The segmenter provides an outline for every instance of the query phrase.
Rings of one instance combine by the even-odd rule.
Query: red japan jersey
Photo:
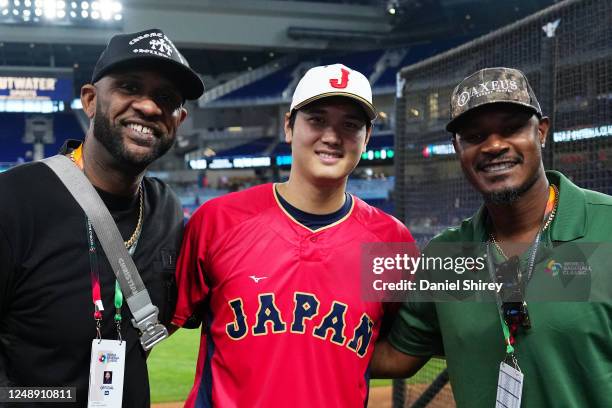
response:
[[[352,209],[344,218],[326,227],[313,231],[295,221],[279,204],[273,184],[266,184],[211,200],[199,208],[188,223],[177,267],[178,301],[173,323],[181,327],[196,312],[204,318],[195,382],[185,407],[309,407],[357,407],[366,405],[368,396],[368,366],[384,312],[382,302],[365,302],[361,297],[360,268],[360,244],[374,242],[413,242],[413,238],[405,226],[394,218],[354,197]]]

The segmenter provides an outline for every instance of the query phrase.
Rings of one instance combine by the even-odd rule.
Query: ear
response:
[[[452,143],[457,157],[459,157],[460,153],[460,146],[457,140],[457,138],[456,134],[453,134],[452,139]]]
[[[292,134],[293,132],[290,126],[290,112],[285,113],[284,122],[285,142],[291,144],[292,140]]]
[[[181,125],[187,117],[188,116],[188,112],[185,107],[180,107],[174,112],[173,116],[175,116],[176,117],[178,121],[177,123],[177,127]]]
[[[86,84],[81,87],[80,97],[83,109],[87,116],[91,120],[95,116],[97,91],[94,85],[90,84]]]
[[[367,145],[370,139],[372,132],[373,126],[372,124],[366,132],[366,135],[363,147],[361,153],[362,153],[366,152],[367,148]]]
[[[550,126],[550,121],[548,117],[544,117],[539,120],[538,129],[538,135],[540,143],[542,148],[544,148],[547,139],[548,133]]]

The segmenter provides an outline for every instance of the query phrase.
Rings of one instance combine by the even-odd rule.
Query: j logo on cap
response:
[[[341,79],[339,80],[335,78],[334,79],[330,79],[330,85],[335,88],[339,89],[343,89],[347,87],[348,85],[349,75],[349,71],[343,68],[341,68]]]
[[[301,79],[295,89],[290,107],[290,111],[296,110],[318,99],[335,96],[342,96],[353,99],[362,106],[370,120],[374,120],[377,114],[372,102],[372,92],[370,84],[367,78],[361,73],[341,64],[330,65],[314,67],[307,71]]]

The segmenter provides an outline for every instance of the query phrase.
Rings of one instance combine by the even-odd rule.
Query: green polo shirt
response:
[[[612,197],[578,187],[558,172],[548,171],[548,180],[559,187],[559,202],[556,216],[543,238],[541,249],[547,255],[539,257],[525,294],[533,328],[517,336],[515,348],[519,365],[525,376],[521,407],[612,407]],[[457,407],[494,407],[499,366],[504,357],[505,347],[497,306],[494,302],[405,302],[389,335],[389,340],[394,347],[407,354],[417,356],[445,355]],[[487,212],[483,206],[473,217],[435,237],[424,252],[437,243],[487,242]],[[590,268],[589,276],[570,277],[584,264],[563,261],[573,260],[576,252],[583,254]],[[544,301],[549,295],[552,300],[567,295],[566,288],[576,285],[572,301]],[[551,259],[563,270],[551,268]]]

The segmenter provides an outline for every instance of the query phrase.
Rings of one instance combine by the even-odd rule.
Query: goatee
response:
[[[539,172],[537,172],[522,185],[516,188],[503,190],[499,191],[495,191],[490,193],[483,193],[483,198],[486,204],[487,203],[498,205],[508,205],[512,204],[518,200],[526,192],[534,185],[540,176]]]
[[[97,104],[96,111],[96,115],[93,121],[93,135],[107,150],[111,155],[121,166],[140,169],[144,169],[157,159],[162,156],[172,147],[174,140],[167,135],[163,136],[155,135],[158,140],[149,153],[140,155],[135,155],[126,149],[123,138],[123,126],[119,125],[112,126],[108,117],[101,109],[100,105]]]

